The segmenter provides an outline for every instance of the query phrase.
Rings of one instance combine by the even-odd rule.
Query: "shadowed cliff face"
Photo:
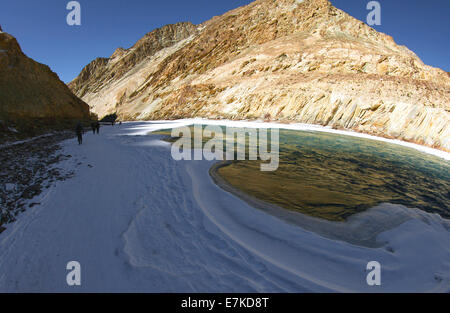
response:
[[[80,75],[68,86],[101,116],[115,111],[123,119],[153,119],[189,117],[244,119],[267,119],[318,124],[411,141],[450,151],[450,78],[447,72],[426,65],[412,52],[405,47],[397,45],[391,37],[378,32],[333,6],[326,0],[258,0],[246,6],[235,9],[197,26],[185,23],[167,26],[149,33],[129,50],[119,49],[109,59],[98,59],[86,67]]]
[[[5,123],[20,128],[26,124],[39,123],[42,127],[46,124],[55,124],[65,120],[85,119],[89,118],[89,108],[87,104],[75,96],[69,89],[48,66],[36,62],[25,55],[14,37],[4,32],[0,32],[0,119],[4,128]]]

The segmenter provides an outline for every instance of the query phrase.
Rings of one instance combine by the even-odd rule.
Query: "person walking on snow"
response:
[[[78,139],[79,146],[80,145],[82,144],[82,140],[83,128],[80,121],[79,123],[78,121],[75,131],[77,135]]]
[[[99,133],[100,125],[101,124],[97,121],[95,125],[95,128],[98,135]]]

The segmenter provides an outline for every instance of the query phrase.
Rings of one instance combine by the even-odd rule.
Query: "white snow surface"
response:
[[[82,146],[78,146],[75,138],[63,142],[63,152],[73,156],[59,165],[76,172],[73,178],[60,182],[30,201],[41,203],[21,214],[0,236],[0,292],[310,292],[405,292],[450,292],[450,225],[438,215],[385,203],[360,215],[363,220],[369,218],[372,211],[383,211],[386,215],[401,211],[411,216],[405,222],[378,235],[379,248],[362,247],[342,241],[325,238],[255,208],[214,184],[208,173],[213,161],[174,161],[170,154],[170,144],[160,140],[158,136],[142,136],[149,131],[193,122],[178,121],[174,122],[143,122],[101,127],[100,135],[86,134]],[[77,260],[81,265],[81,286],[68,286],[66,282],[66,263]],[[381,265],[381,286],[368,286],[366,282],[366,266],[369,261],[378,261]],[[251,123],[232,123],[250,128]],[[258,122],[258,126],[272,127]]]

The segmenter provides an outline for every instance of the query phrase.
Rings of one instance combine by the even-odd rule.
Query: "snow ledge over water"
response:
[[[286,124],[282,123],[257,121],[245,121],[223,120],[213,120],[198,118],[192,119],[184,119],[167,121],[167,120],[144,122],[137,122],[140,124],[135,129],[136,131],[131,133],[131,135],[145,135],[149,132],[169,128],[193,125],[194,124],[215,125],[231,127],[254,128],[275,128],[291,130],[312,131],[324,132],[375,140],[399,145],[407,147],[432,155],[442,158],[446,160],[450,160],[450,153],[437,149],[396,139],[390,139],[348,130],[337,130],[330,127],[326,127],[318,125],[299,123]]]

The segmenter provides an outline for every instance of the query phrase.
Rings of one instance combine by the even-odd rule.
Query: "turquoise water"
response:
[[[345,220],[348,216],[385,202],[399,204],[433,213],[437,213],[445,218],[450,219],[450,167],[449,162],[441,158],[410,148],[391,143],[337,134],[321,132],[284,130],[280,129],[280,157],[278,170],[271,172],[260,172],[260,161],[236,161],[219,169],[218,173],[228,184],[264,201],[278,205],[287,209],[299,211],[306,214],[333,220]]]

